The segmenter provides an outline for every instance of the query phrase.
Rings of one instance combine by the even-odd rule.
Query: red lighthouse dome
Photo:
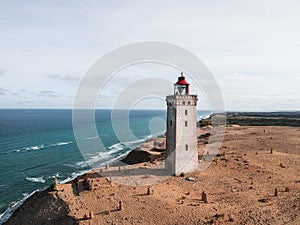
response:
[[[181,72],[181,76],[177,78],[179,79],[178,80],[174,85],[174,94],[177,95],[189,95],[189,86],[190,84],[186,81],[184,75],[183,77],[183,72]]]
[[[184,76],[182,74],[179,78],[178,76],[178,81],[175,83],[178,85],[188,85],[190,84],[186,81]]]

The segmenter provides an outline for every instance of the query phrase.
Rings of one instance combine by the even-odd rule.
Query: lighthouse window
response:
[[[183,101],[183,105],[185,105],[185,101]]]
[[[188,101],[188,105],[190,105],[190,103],[192,102]]]
[[[185,150],[188,151],[188,145],[186,143],[185,148]]]
[[[185,110],[185,115],[188,115],[188,110]]]
[[[172,126],[172,120],[170,120],[170,126]]]
[[[185,122],[185,126],[187,127],[188,126],[188,122],[186,120]]]

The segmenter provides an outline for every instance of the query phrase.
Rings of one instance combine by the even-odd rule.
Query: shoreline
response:
[[[197,171],[191,174],[180,177],[170,176],[165,180],[150,186],[128,186],[110,181],[109,177],[102,177],[97,173],[88,173],[71,182],[59,185],[53,190],[48,189],[35,194],[20,207],[5,224],[10,225],[17,221],[27,224],[33,215],[37,224],[51,224],[46,222],[45,218],[51,218],[52,223],[61,224],[53,221],[58,218],[66,224],[79,224],[86,225],[95,220],[93,224],[113,223],[113,221],[123,224],[153,224],[159,221],[165,224],[170,224],[170,221],[177,221],[181,224],[206,223],[213,221],[220,224],[243,224],[258,221],[262,223],[283,224],[288,222],[295,225],[300,219],[299,211],[300,205],[298,200],[300,196],[300,178],[298,174],[300,159],[300,144],[297,138],[300,132],[300,128],[288,127],[264,126],[257,127],[249,126],[229,126],[223,143],[222,150],[226,150],[226,154],[216,157],[212,164],[204,171]],[[198,141],[198,147],[199,153],[204,149],[209,127],[202,129],[203,134]],[[208,204],[201,202],[201,191],[207,192]],[[124,205],[122,210],[116,210],[116,206],[120,200]],[[275,186],[280,191],[277,197],[273,195]],[[132,165],[139,168],[145,167],[147,163]],[[140,217],[139,211],[144,207],[143,213],[146,217]],[[192,209],[195,215],[200,215],[195,217],[189,214]],[[285,149],[281,148],[281,142],[285,142]],[[239,148],[243,142],[247,142],[242,149]],[[148,187],[150,187],[150,195],[146,194]],[[191,177],[196,180],[190,181],[186,178]],[[161,207],[156,211],[158,202]],[[267,211],[275,207],[276,211]],[[274,151],[270,154],[271,146]],[[250,210],[251,214],[244,214]],[[59,211],[58,206],[64,210]],[[148,176],[142,179],[152,178]],[[92,210],[93,216],[89,216]],[[33,210],[33,214],[28,213]],[[238,212],[236,207],[238,203]]]
[[[116,158],[111,159],[105,162],[101,163],[98,167],[83,171],[75,176],[70,178],[68,178],[58,183],[61,184],[70,184],[80,177],[81,177],[96,170],[105,167],[107,164],[109,167],[113,167],[124,166],[124,164],[123,160],[126,160],[130,153],[135,152],[134,154],[137,155],[141,152],[151,152],[151,148],[149,144],[153,143],[159,139],[165,138],[165,130],[162,135],[160,132],[157,136],[151,137],[147,139],[138,146],[133,149],[128,150],[127,152],[121,155]],[[24,203],[24,202],[36,193],[45,191],[52,188],[53,184],[43,189],[39,189],[35,190],[23,198],[18,201],[16,201],[13,205],[8,207],[0,216],[0,225],[6,223],[10,218]],[[133,163],[133,162],[129,164],[126,165],[134,165],[139,164],[139,162]]]
[[[111,166],[119,166],[120,164],[124,165],[122,163],[122,159],[125,159],[129,154],[131,152],[138,149],[145,144],[151,142],[161,136],[165,136],[164,135],[160,133],[156,135],[158,136],[148,138],[138,146],[133,149],[128,150],[127,152],[121,155],[116,158],[114,158],[102,163],[96,168],[92,168],[88,170],[85,170],[79,173],[76,173],[76,175],[72,177],[63,180],[58,184],[66,184],[71,183],[79,177],[83,176],[83,175],[93,171],[95,169],[99,169],[97,168],[103,167],[108,164]],[[11,203],[1,215],[0,213],[0,225],[5,223],[14,213],[19,208],[23,205],[25,201],[38,192],[42,192],[46,190],[47,190],[53,186],[53,184],[49,186],[42,189],[37,189],[33,191],[29,194],[25,196],[21,199],[17,201]],[[161,132],[164,133],[166,132]]]
[[[146,148],[151,151],[149,144],[155,142],[159,137],[163,139],[162,135],[158,135],[157,137],[152,137],[144,142],[140,144],[141,145],[137,147],[128,151],[128,152],[118,157],[118,159],[112,159],[110,163],[112,167],[115,163],[115,161],[119,162],[126,158],[129,154],[135,150],[142,151],[143,151],[146,149],[142,146],[146,144]],[[51,186],[50,187],[45,189],[46,190],[35,191],[28,196],[25,197],[25,199],[23,199],[15,203],[12,207],[15,207],[16,204],[19,204],[20,201],[21,203],[21,204],[13,210],[11,215],[10,216],[6,221],[8,221],[18,209],[29,199],[37,192],[42,192],[49,189]],[[78,175],[72,179],[60,184],[69,184],[73,182],[79,177],[92,171],[94,170],[92,169],[87,172],[84,172],[80,175]],[[234,125],[232,124],[226,124],[230,127],[232,127]],[[9,208],[0,216],[3,216],[1,218],[3,217],[5,213]],[[102,165],[108,164],[107,163],[107,162],[102,163]],[[155,144],[152,145],[155,147]],[[98,166],[101,167],[101,165]],[[250,118],[245,118],[248,119]],[[148,147],[147,145],[148,143]]]
[[[0,215],[0,224],[2,224],[6,222],[13,214],[19,207],[21,207],[24,202],[33,195],[37,192],[46,190],[48,188],[43,189],[45,190],[41,190],[39,189],[34,191],[29,194],[22,199],[14,203],[10,203],[13,205],[11,206],[10,206],[1,214]]]

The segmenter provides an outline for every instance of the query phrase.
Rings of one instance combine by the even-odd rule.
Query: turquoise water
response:
[[[5,210],[31,193],[36,190],[45,188],[52,184],[55,176],[62,182],[71,179],[84,172],[90,169],[78,148],[73,132],[72,123],[72,110],[1,109],[0,114],[0,171],[1,175],[0,184],[0,213],[2,217]],[[95,166],[124,154],[142,143],[148,138],[164,133],[165,129],[165,116],[166,112],[163,110],[134,110],[130,112],[129,121],[130,129],[135,138],[131,140],[132,136],[128,136],[126,142],[120,141],[114,132],[111,121],[111,110],[96,110],[95,115],[96,125],[99,137],[103,144],[103,149],[96,149],[95,153],[88,156]],[[98,137],[87,136],[83,139],[90,147]],[[122,117],[122,111],[120,111],[117,124],[120,126],[128,120]],[[209,112],[200,112],[200,115],[208,115]],[[150,126],[154,120],[154,125]]]

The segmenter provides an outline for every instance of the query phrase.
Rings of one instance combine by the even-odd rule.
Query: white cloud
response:
[[[44,96],[49,97],[60,97],[62,96],[58,93],[54,91],[41,91],[35,95],[40,96],[46,97]]]
[[[9,91],[7,89],[1,88],[0,89],[0,95],[4,95]]]
[[[4,70],[0,68],[0,76],[1,76],[5,75],[5,71]]]
[[[290,76],[283,77],[278,75],[274,76],[261,74],[261,75],[256,74],[252,75],[240,72],[234,72],[234,73],[223,75],[219,82],[225,101],[227,109],[242,110],[257,110],[255,111],[264,110],[272,111],[279,110],[300,110],[300,101],[298,88],[300,81],[300,77]]]
[[[18,101],[17,104],[22,105],[28,105],[26,106],[31,105],[37,102],[33,101],[34,100],[25,100],[23,101]]]
[[[44,2],[28,1],[26,5],[20,5],[19,1],[0,1],[0,56],[1,68],[1,86],[15,93],[24,88],[32,92],[51,91],[62,96],[53,101],[50,95],[36,96],[33,101],[43,107],[72,107],[72,98],[63,96],[75,96],[76,86],[89,67],[100,57],[116,47],[133,42],[147,40],[165,41],[179,45],[194,53],[207,64],[215,76],[223,92],[227,109],[279,110],[300,109],[298,98],[300,94],[298,90],[300,69],[299,63],[300,53],[300,26],[299,1],[275,1],[269,0],[239,1],[196,1],[192,0],[185,2],[174,0],[158,1],[100,1]],[[117,92],[133,80],[119,75],[119,80],[113,80],[105,96],[117,96]],[[23,96],[19,94],[1,102],[0,107],[17,106]],[[173,80],[177,73],[148,67],[149,73],[154,72],[167,79]],[[143,70],[137,70],[133,73],[143,79]],[[111,106],[111,99],[104,106]],[[128,78],[133,71],[127,70]],[[40,107],[32,103],[29,107]],[[173,90],[166,90],[167,94]],[[276,95],[279,90],[282,94]]]
[[[65,81],[69,83],[71,83],[78,84],[80,80],[80,77],[75,75],[65,75],[51,74],[53,75],[48,75],[46,76],[47,78],[61,81]]]

